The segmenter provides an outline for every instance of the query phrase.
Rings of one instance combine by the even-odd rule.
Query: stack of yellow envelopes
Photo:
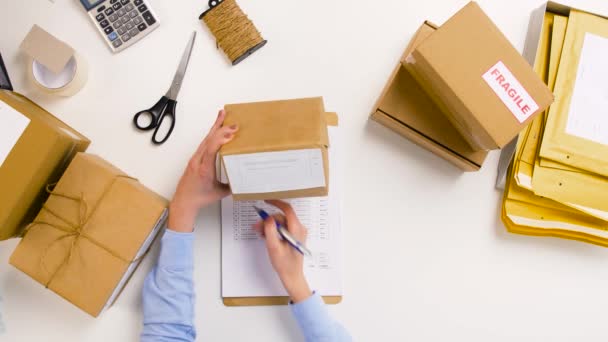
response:
[[[588,13],[572,10],[568,17],[546,12],[534,69],[554,92],[556,100],[549,110],[538,117],[519,135],[515,156],[510,168],[503,202],[502,219],[509,231],[516,233],[567,238],[608,246],[608,20]]]

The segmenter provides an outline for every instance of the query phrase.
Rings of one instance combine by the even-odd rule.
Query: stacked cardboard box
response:
[[[99,157],[82,153],[90,143],[85,137],[25,97],[7,90],[0,91],[0,164],[0,240],[16,237],[22,238],[10,259],[10,263],[49,289],[55,292],[91,315],[96,316],[115,301],[163,225],[167,214],[165,200]]]
[[[543,9],[543,22],[535,66],[535,70],[547,83],[551,89],[555,89],[556,101],[552,107],[536,119],[519,135],[515,156],[509,170],[503,204],[502,218],[509,231],[523,234],[553,236],[584,241],[608,246],[608,139],[608,125],[603,124],[605,116],[604,112],[608,101],[604,94],[608,89],[604,84],[602,76],[608,74],[605,62],[608,58],[608,19],[553,3],[549,3]]]
[[[475,2],[471,2],[439,28],[427,22],[420,29],[406,50],[374,108],[372,118],[428,149],[466,171],[479,170],[488,150],[502,148],[522,130],[531,120],[549,106],[553,100],[552,94],[532,69]]]

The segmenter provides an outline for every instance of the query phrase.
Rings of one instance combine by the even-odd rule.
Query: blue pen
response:
[[[306,256],[311,257],[312,255],[311,251],[303,244],[296,239],[285,227],[275,220],[276,224],[277,230],[281,237],[291,245],[295,249],[303,255]],[[262,209],[254,206],[254,208],[260,217],[265,220],[271,216],[268,213]]]

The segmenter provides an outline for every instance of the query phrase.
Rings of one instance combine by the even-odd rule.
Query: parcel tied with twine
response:
[[[167,213],[165,200],[101,158],[90,154],[78,153],[55,187],[51,189],[49,198],[35,220],[27,227],[23,238],[11,256],[10,263],[46,287],[86,312],[95,317],[112,304],[145,254],[164,223]]]

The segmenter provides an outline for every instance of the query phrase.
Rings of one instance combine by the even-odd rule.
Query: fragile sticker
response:
[[[517,79],[504,64],[501,60],[496,65],[492,66],[482,77],[499,98],[512,113],[521,124],[539,109],[538,105]]]

